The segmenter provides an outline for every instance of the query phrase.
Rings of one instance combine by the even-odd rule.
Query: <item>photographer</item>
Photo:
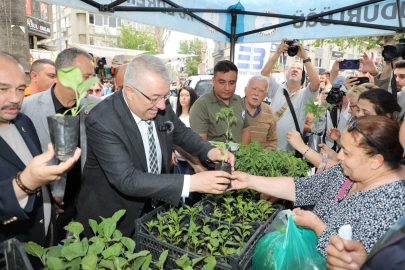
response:
[[[348,96],[346,96],[347,88],[343,85],[346,79],[347,75],[340,75],[336,77],[333,83],[332,90],[328,93],[323,91],[321,95],[321,102],[324,112],[320,113],[320,117],[318,125],[318,133],[324,132],[322,141],[326,143],[329,147],[336,151],[337,151],[337,143],[333,140],[325,135],[325,131],[331,128],[337,128],[341,132],[343,131],[350,117],[349,110],[350,109]],[[328,103],[333,105],[333,109],[328,109],[327,106]],[[310,129],[314,132],[315,130],[315,124],[314,123]]]
[[[289,41],[284,38],[278,48],[276,53],[271,57],[262,70],[261,75],[270,77],[270,83],[268,88],[269,96],[271,100],[271,106],[276,116],[278,126],[277,131],[278,143],[277,148],[281,148],[288,152],[294,150],[289,144],[286,139],[287,132],[293,129],[297,129],[293,116],[296,115],[298,131],[302,134],[305,123],[306,117],[304,110],[304,105],[310,102],[310,98],[316,99],[318,90],[320,85],[320,80],[317,72],[302,44],[297,41]],[[286,52],[292,57],[295,55],[303,59],[303,64],[294,63],[290,65],[286,74],[286,82],[280,83],[270,74],[280,55]],[[303,67],[307,70],[310,83],[303,87],[305,79],[305,72],[303,76]],[[291,112],[286,98],[290,99],[293,108],[293,112]]]

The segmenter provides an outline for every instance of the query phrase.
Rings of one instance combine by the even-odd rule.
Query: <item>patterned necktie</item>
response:
[[[150,173],[157,174],[159,173],[158,167],[157,154],[155,140],[153,133],[153,121],[151,120],[147,120],[149,121],[146,121],[148,125],[148,132],[149,152],[149,159]]]

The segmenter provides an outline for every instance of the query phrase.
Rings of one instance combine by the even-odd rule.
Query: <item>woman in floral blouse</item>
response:
[[[280,177],[274,177],[270,178],[250,175],[242,172],[235,172],[232,176],[232,185],[234,189],[250,188],[276,197],[293,201],[295,206],[315,205],[313,212],[302,210],[298,208],[294,209],[294,222],[299,226],[313,229],[319,238],[317,248],[320,253],[326,256],[325,248],[329,243],[330,236],[338,234],[339,227],[347,224],[351,225],[353,232],[352,239],[363,243],[368,253],[379,237],[391,227],[403,214],[405,207],[405,168],[400,162],[403,152],[399,139],[399,124],[385,117],[379,116],[365,116],[350,122],[342,134],[341,142],[343,147],[338,156],[340,163],[318,174],[302,178]]]

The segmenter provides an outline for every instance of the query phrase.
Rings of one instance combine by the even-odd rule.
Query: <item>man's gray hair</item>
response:
[[[59,69],[67,67],[72,66],[75,60],[78,55],[83,55],[87,57],[91,62],[93,62],[93,58],[91,57],[89,53],[80,49],[72,47],[73,48],[68,48],[62,51],[57,57],[55,63],[55,69],[57,73]]]
[[[252,80],[256,79],[262,81],[266,81],[267,83],[267,85],[266,92],[270,83],[270,79],[266,76],[260,75],[255,75],[253,76],[248,80],[247,87],[249,86]]]
[[[145,73],[151,73],[160,77],[162,81],[169,83],[170,81],[170,75],[169,71],[166,66],[162,60],[154,56],[150,55],[143,55],[135,58],[128,64],[125,74],[124,79],[124,86],[128,84],[129,85],[136,88],[140,88],[139,85],[143,83]]]

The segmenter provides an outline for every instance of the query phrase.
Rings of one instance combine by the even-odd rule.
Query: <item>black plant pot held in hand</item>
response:
[[[51,140],[53,144],[55,151],[55,155],[60,161],[65,161],[74,156],[74,153],[78,145],[79,133],[79,117],[75,117],[70,115],[66,115],[64,116],[53,116],[47,117],[50,134]]]
[[[322,137],[318,135],[314,134],[313,134],[309,136],[308,145],[310,147],[314,150],[319,153],[320,151],[319,143],[320,145],[322,142]]]
[[[219,162],[221,163],[216,163],[215,166],[215,170],[218,171],[224,171],[229,173],[230,175],[231,173],[231,164],[227,162]],[[229,183],[228,186],[228,188],[231,188],[232,187],[231,183]]]

